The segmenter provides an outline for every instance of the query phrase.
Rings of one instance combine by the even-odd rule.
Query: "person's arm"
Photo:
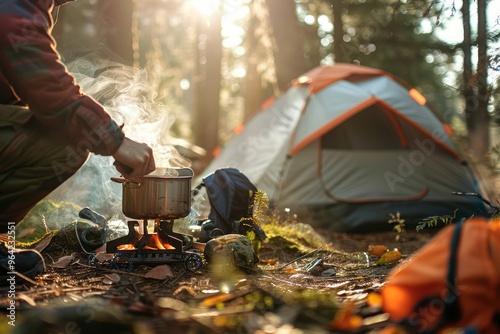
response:
[[[155,170],[155,163],[152,151],[147,145],[126,138],[119,127],[99,103],[82,93],[73,76],[68,73],[55,48],[55,42],[50,34],[52,27],[52,20],[50,14],[49,1],[28,1],[15,0],[0,3],[0,71],[20,99],[29,106],[40,124],[62,135],[80,149],[87,149],[95,154],[112,155],[120,163],[116,169],[126,176],[143,176]]]
[[[40,124],[61,134],[74,144],[98,154],[107,155],[113,155],[122,143],[124,138],[122,131],[100,104],[82,93],[79,86],[75,82],[73,76],[68,73],[55,48],[55,42],[51,36],[52,20],[50,14],[50,8],[44,8],[51,1],[25,1],[16,0],[1,3],[0,8],[0,67],[1,73],[6,79],[22,102],[26,103],[32,111]]]

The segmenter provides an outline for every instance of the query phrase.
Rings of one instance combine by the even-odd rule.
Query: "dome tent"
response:
[[[276,208],[288,208],[299,215],[299,220],[332,231],[366,232],[393,228],[387,223],[391,213],[399,213],[409,226],[431,216],[454,215],[458,217],[481,216],[487,213],[484,205],[477,197],[457,196],[451,192],[481,192],[473,172],[451,137],[452,129],[428,105],[425,98],[418,91],[387,72],[369,67],[341,63],[330,66],[317,67],[292,82],[289,88],[278,98],[267,101],[263,106],[231,140],[201,173],[201,177],[224,167],[234,167],[246,175],[257,188],[266,192]]]

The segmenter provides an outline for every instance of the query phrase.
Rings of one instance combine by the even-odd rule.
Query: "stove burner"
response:
[[[129,231],[127,235],[107,242],[106,247],[106,253],[116,253],[116,263],[156,264],[174,262],[184,262],[185,269],[194,272],[198,271],[203,265],[203,261],[200,255],[196,252],[187,250],[192,249],[195,244],[192,235],[178,233],[173,231],[173,221],[155,221],[155,233],[149,234],[147,227],[148,221],[143,219],[142,224],[142,235],[135,229],[140,226],[138,221],[127,221]],[[123,245],[132,245],[133,249],[128,248],[120,249]],[[150,244],[158,246],[153,249]]]

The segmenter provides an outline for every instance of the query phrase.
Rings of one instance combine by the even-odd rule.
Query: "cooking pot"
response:
[[[111,180],[122,184],[122,211],[126,217],[138,219],[158,219],[165,220],[185,217],[191,212],[191,181],[194,175],[192,168],[159,168],[152,174],[143,177],[130,179],[119,177],[112,177]]]

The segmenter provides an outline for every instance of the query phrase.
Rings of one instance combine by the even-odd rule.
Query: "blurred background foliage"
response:
[[[466,135],[463,87],[485,74],[478,65],[466,80],[463,76],[463,57],[466,50],[477,57],[478,43],[478,21],[472,24],[472,40],[465,44],[460,13],[463,1],[356,0],[91,0],[78,0],[53,12],[56,23],[54,34],[64,62],[69,62],[92,53],[109,60],[144,70],[147,74],[150,97],[165,105],[176,119],[170,130],[174,136],[203,147],[209,153],[232,136],[235,128],[251,116],[267,98],[279,95],[294,78],[319,65],[348,62],[384,69],[416,87],[462,135]],[[500,93],[498,88],[500,19],[490,14],[487,31],[488,51],[487,58],[488,101],[487,114],[493,118],[499,110]],[[488,6],[498,6],[498,1],[490,1]],[[473,2],[477,9],[482,4],[480,0]]]

